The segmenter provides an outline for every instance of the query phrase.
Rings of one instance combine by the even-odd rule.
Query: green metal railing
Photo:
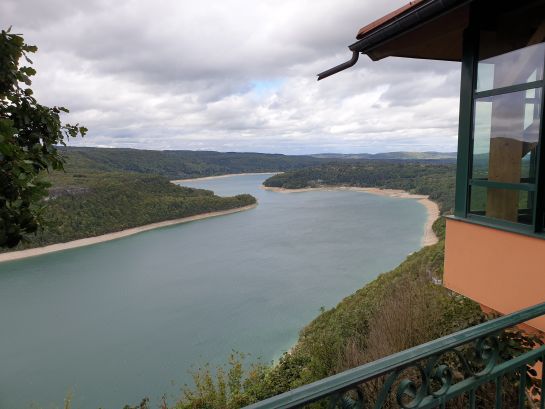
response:
[[[502,401],[502,390],[506,383],[517,391],[519,408],[545,408],[545,400],[538,396],[533,400],[529,389],[536,388],[539,396],[545,385],[543,374],[536,380],[537,373],[529,374],[531,366],[545,360],[545,345],[538,345],[506,360],[502,355],[505,346],[502,341],[504,330],[545,314],[545,303],[537,305],[475,326],[312,383],[248,406],[246,409],[294,408],[303,407],[314,402],[327,400],[323,407],[332,408],[371,408],[396,407],[405,409],[448,408],[451,400],[464,398],[468,408],[476,408],[476,393],[484,384],[492,385],[492,403],[485,406],[499,408],[506,407]],[[374,382],[375,386],[371,402],[364,386]]]

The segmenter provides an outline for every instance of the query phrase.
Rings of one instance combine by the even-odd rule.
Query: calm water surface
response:
[[[410,253],[419,248],[426,218],[425,208],[413,200],[383,197],[357,192],[313,192],[284,194],[261,190],[260,185],[267,175],[248,175],[190,182],[185,185],[210,189],[221,195],[251,193],[259,199],[259,207],[249,211],[151,231],[119,240],[8,263],[0,263],[0,408],[29,408],[35,402],[43,408],[61,407],[67,392],[73,393],[73,409],[122,408],[125,403],[135,404],[146,395],[155,402],[165,392],[170,398],[179,396],[180,386],[192,382],[188,371],[192,365],[224,363],[233,348],[271,361],[296,341],[299,330],[319,313],[320,307],[331,307],[382,272],[395,267]]]

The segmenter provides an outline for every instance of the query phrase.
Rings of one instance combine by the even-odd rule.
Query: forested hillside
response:
[[[277,187],[289,189],[296,189],[308,187],[318,187],[328,185],[388,188],[389,189],[402,189],[414,193],[429,195],[431,199],[437,202],[443,212],[448,212],[453,209],[454,201],[455,175],[455,164],[444,164],[431,161],[426,162],[371,160],[359,160],[361,161],[338,162],[291,171],[273,176],[265,181],[264,185],[270,187]]]
[[[388,160],[405,162],[405,160],[428,162],[438,164],[454,164],[455,153],[423,152],[395,152],[376,154],[337,154],[291,155],[229,152],[201,151],[162,151],[110,148],[74,147],[64,147],[60,149],[67,162],[66,168],[70,171],[97,172],[127,171],[131,172],[159,174],[171,179],[201,177],[233,173],[272,172],[278,172],[294,170],[318,165],[348,161],[371,159],[379,161]]]
[[[278,154],[243,153],[225,153],[210,151],[162,151],[127,149],[92,148],[86,147],[79,148],[72,147],[60,149],[67,161],[66,168],[69,172],[126,172],[149,173],[161,175],[170,179],[176,179],[200,177],[236,173],[269,172],[285,171],[323,163],[323,159],[315,158],[308,156],[290,156]]]
[[[212,191],[176,186],[163,176],[132,173],[97,172],[89,173],[61,173],[57,172],[47,177],[52,185],[49,191],[49,195],[43,204],[42,216],[45,226],[38,234],[28,236],[28,241],[14,250],[34,247],[104,234],[161,221],[186,217],[209,212],[231,209],[257,203],[252,195],[243,194],[232,197],[216,197]]]

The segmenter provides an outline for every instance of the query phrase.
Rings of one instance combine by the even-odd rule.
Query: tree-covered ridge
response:
[[[340,159],[368,159],[391,160],[398,160],[402,159],[407,160],[431,160],[454,161],[457,157],[457,152],[437,152],[433,151],[421,152],[409,152],[397,151],[395,152],[387,152],[372,154],[366,153],[346,154],[330,153],[314,154],[310,156],[321,158]]]
[[[95,236],[162,221],[186,217],[209,212],[232,209],[257,203],[252,195],[244,194],[231,197],[218,197],[212,191],[178,186],[170,183],[168,179],[158,175],[147,175],[134,173],[106,172],[94,173],[55,173],[48,178],[52,184],[49,190],[49,195],[43,203],[43,217],[45,221],[44,229],[28,237],[28,242],[17,248],[34,247]]]
[[[448,212],[454,208],[455,164],[436,163],[432,161],[418,162],[406,161],[363,160],[357,161],[330,163],[287,172],[273,176],[264,182],[264,186],[291,189],[298,189],[308,187],[318,187],[327,185],[363,187],[375,187],[387,189],[400,189],[419,194],[429,195],[431,199],[437,202],[443,212]]]
[[[72,172],[120,172],[153,173],[172,179],[192,178],[237,173],[268,172],[286,171],[323,163],[323,159],[315,158],[308,156],[291,156],[279,154],[244,153],[230,152],[226,153],[211,151],[163,151],[109,148],[71,147],[59,149],[66,159],[66,169]]]
[[[72,171],[94,172],[99,171],[124,171],[159,174],[172,179],[201,177],[235,173],[268,172],[288,171],[325,164],[370,159],[378,161],[388,160],[404,162],[406,160],[438,163],[449,164],[453,163],[452,153],[422,152],[395,152],[380,154],[330,154],[296,155],[206,151],[172,150],[161,151],[115,148],[71,147],[63,147],[59,149],[67,160],[66,168]]]

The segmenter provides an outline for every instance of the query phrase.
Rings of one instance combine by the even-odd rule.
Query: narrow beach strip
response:
[[[163,221],[115,232],[93,237],[85,238],[63,243],[59,243],[46,246],[17,251],[9,252],[0,254],[0,262],[19,260],[24,258],[36,256],[90,245],[118,239],[151,230],[174,225],[235,213],[248,210],[255,208],[258,204],[254,204],[246,206],[240,207],[221,211],[211,212],[196,215],[182,218]]]
[[[262,175],[275,175],[282,172],[259,172],[257,173],[244,173],[228,174],[213,176],[204,177],[196,178],[178,179],[169,181],[172,183],[178,183],[198,181],[206,180],[210,180],[224,178],[234,176],[239,176]]]
[[[427,218],[423,237],[421,242],[423,247],[432,245],[437,243],[438,239],[434,232],[432,227],[434,222],[439,218],[440,214],[438,205],[434,202],[426,195],[411,194],[403,190],[393,189],[370,188],[341,186],[327,186],[315,188],[289,189],[273,187],[268,187],[262,186],[263,189],[276,192],[285,193],[296,193],[314,191],[350,191],[363,192],[383,196],[406,199],[415,199],[426,208],[427,214]]]

